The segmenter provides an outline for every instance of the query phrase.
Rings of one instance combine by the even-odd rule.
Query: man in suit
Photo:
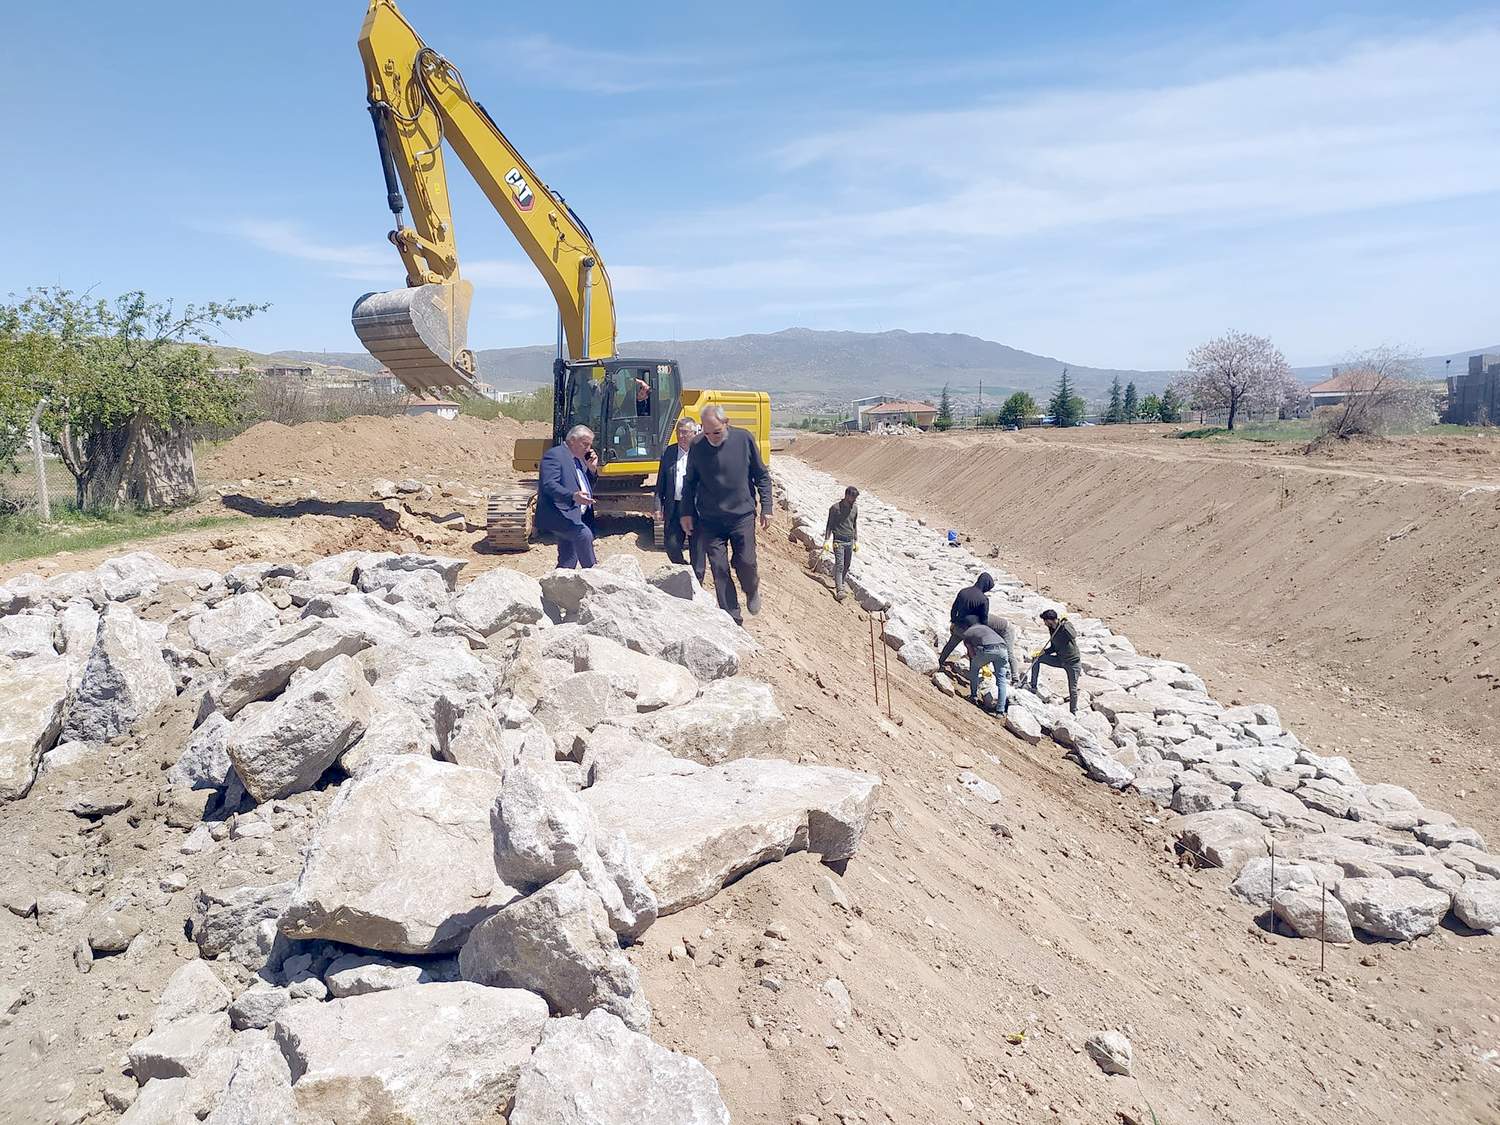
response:
[[[577,425],[569,429],[564,442],[548,450],[541,459],[536,526],[555,535],[558,541],[557,567],[562,568],[592,568],[595,564],[592,528],[593,484],[597,476],[598,457],[592,448],[594,434],[587,426]]]
[[[676,425],[676,443],[665,450],[661,456],[655,488],[657,517],[663,521],[663,532],[666,551],[672,562],[683,565],[687,560],[682,553],[687,536],[680,521],[689,448],[699,432],[699,425],[692,419],[683,415]],[[704,574],[704,560],[698,552],[693,552],[692,566],[701,584]]]

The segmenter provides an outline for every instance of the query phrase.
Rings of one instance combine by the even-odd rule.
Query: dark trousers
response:
[[[753,513],[728,521],[697,519],[694,525],[694,557],[705,559],[712,572],[718,605],[738,623],[743,621],[731,568],[748,600],[758,591],[758,572],[756,554],[755,514]]]
[[[962,631],[956,623],[950,623],[950,634],[939,655],[939,661],[940,665],[944,663],[952,652],[962,642]]]
[[[556,532],[558,554],[557,567],[565,569],[581,568],[593,568],[596,563],[593,531],[584,523],[573,532]]]
[[[1080,667],[1079,663],[1064,663],[1057,655],[1045,654],[1033,661],[1031,669],[1030,684],[1033,693],[1037,693],[1039,674],[1042,666],[1058,668],[1064,671],[1067,677],[1070,712],[1077,713],[1077,687]]]

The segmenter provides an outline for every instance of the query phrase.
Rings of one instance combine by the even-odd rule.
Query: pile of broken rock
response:
[[[853,856],[872,810],[877,777],[781,759],[787,725],[769,685],[740,673],[755,643],[705,596],[687,568],[666,567],[648,580],[632,557],[618,555],[592,571],[558,571],[539,580],[500,568],[459,586],[459,560],[355,551],[302,566],[241,566],[225,574],[175,568],[144,552],[54,580],[26,576],[0,587],[0,672],[11,689],[0,703],[0,797],[22,801],[39,774],[86,757],[162,707],[192,711],[194,731],[164,779],[174,807],[191,809],[180,851],[191,855],[232,834],[270,833],[277,817],[312,820],[294,881],[197,889],[190,931],[200,956],[177,967],[159,998],[150,1032],[127,1050],[138,1093],[111,1099],[130,1121],[485,1120],[500,1111],[514,1124],[550,1122],[727,1122],[716,1080],[700,1062],[651,1041],[651,1007],[626,951],[660,917],[706,900],[753,867],[805,849],[834,864]],[[131,606],[178,607],[154,622]]]
[[[1397,785],[1365,782],[1345,757],[1319,754],[1283,727],[1276,709],[1266,704],[1227,706],[1209,695],[1205,682],[1184,663],[1145,655],[1098,619],[1075,616],[1083,662],[1077,715],[1024,689],[1013,691],[1005,722],[1014,735],[1032,744],[1050,736],[1094,780],[1179,814],[1168,824],[1188,860],[1233,874],[1230,891],[1273,917],[1297,936],[1349,943],[1357,930],[1372,938],[1404,941],[1430,934],[1451,914],[1461,928],[1500,933],[1500,859],[1487,852],[1481,835]],[[884,612],[883,638],[902,661],[950,695],[957,689],[940,667],[934,646],[947,638],[949,600],[985,570],[995,579],[989,607],[1012,622],[1028,651],[1040,648],[1045,638],[1037,618],[1044,609],[1068,610],[961,547],[954,547],[922,524],[865,491],[860,497],[862,550],[848,580],[863,610]],[[813,566],[829,571],[829,561],[819,555],[829,498],[842,492],[842,483],[787,456],[772,469],[793,519],[792,538],[808,548]]]

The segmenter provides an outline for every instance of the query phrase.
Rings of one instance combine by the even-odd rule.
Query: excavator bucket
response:
[[[481,393],[474,380],[474,359],[467,347],[467,326],[473,290],[471,282],[460,280],[449,283],[434,284],[366,294],[357,300],[352,311],[352,327],[366,349],[414,394],[441,397],[475,395]]]

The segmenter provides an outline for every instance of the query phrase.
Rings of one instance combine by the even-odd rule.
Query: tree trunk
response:
[[[78,505],[86,509],[116,510],[128,506],[151,509],[179,506],[191,500],[198,494],[191,438],[186,427],[168,429],[139,416],[123,427],[91,433],[82,441],[80,464],[75,470]]]
[[[1240,401],[1240,396],[1231,394],[1229,402],[1229,408],[1227,424],[1227,429],[1232,432],[1235,427],[1236,417]]]

